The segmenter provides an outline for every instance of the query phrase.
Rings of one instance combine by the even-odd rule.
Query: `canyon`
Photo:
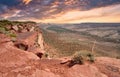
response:
[[[45,43],[42,31],[36,23],[32,22],[22,22],[0,21],[0,24],[8,23],[7,24],[0,26],[0,77],[120,77],[120,59],[113,58],[107,57],[96,57],[94,63],[87,62],[87,61],[83,64],[75,64],[74,66],[70,67],[68,65],[69,63],[69,60],[71,60],[71,56],[53,58],[49,58],[49,57],[44,58],[44,56],[46,53],[46,46],[50,47],[48,46],[50,45],[46,45],[46,43]],[[62,62],[65,62],[67,63],[62,64]]]

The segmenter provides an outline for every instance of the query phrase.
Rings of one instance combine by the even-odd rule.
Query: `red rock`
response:
[[[37,32],[26,32],[24,33],[20,33],[16,39],[17,39],[15,43],[15,47],[16,45],[17,47],[26,51],[31,52],[35,54],[43,54],[45,52],[44,49],[42,36],[40,33],[39,36]]]
[[[108,76],[100,72],[99,69],[98,70],[95,66],[89,65],[85,64],[87,65],[76,65],[69,69],[67,73],[66,77],[108,77]]]
[[[37,47],[31,47],[26,51],[31,52],[35,54],[39,57],[42,58],[42,54],[43,55],[45,51]]]
[[[13,25],[15,26],[11,26],[13,27],[11,28],[17,32],[19,29],[17,25]]]
[[[9,37],[4,34],[0,34],[0,43],[5,42],[10,42],[11,41],[10,37]]]
[[[29,24],[24,25],[23,27],[23,24],[19,26],[21,27],[19,28],[23,29],[21,28],[25,29],[25,33],[20,33],[16,39],[17,39],[15,43],[15,44],[20,45],[26,46],[25,47],[25,48],[27,47],[26,51],[18,48],[13,45],[14,44],[11,40],[11,38],[3,34],[0,34],[0,77],[120,77],[120,61],[119,59],[104,57],[100,57],[96,58],[96,59],[95,63],[91,64],[90,63],[86,63],[83,65],[79,65],[77,64],[69,68],[67,64],[69,63],[70,58],[58,59],[39,59],[39,57],[37,57],[43,53],[44,53],[44,43],[41,32],[38,36],[38,32],[34,32],[33,29],[26,30],[25,26],[26,27],[28,27]],[[38,45],[34,45],[36,44],[36,39],[38,39],[37,41]],[[62,63],[65,63],[66,64],[60,64],[61,62],[62,59]],[[29,32],[29,30],[31,31],[33,32]],[[29,28],[31,27],[30,25]],[[69,62],[67,63],[64,62]],[[12,29],[11,31],[13,31]],[[35,55],[36,54],[38,55]]]
[[[11,30],[12,29],[12,25],[6,25],[6,29]]]
[[[105,57],[98,57],[96,61],[95,65],[98,69],[109,77],[120,77],[120,59],[111,58]]]
[[[0,34],[0,44],[1,44],[5,43],[10,45],[14,45],[11,40],[10,37],[7,36],[3,34]]]
[[[66,65],[61,65],[60,63],[61,61],[59,60],[64,60],[64,59],[57,60],[51,59],[52,60],[44,59],[39,60],[39,59],[36,55],[32,54],[34,53],[26,52],[17,48],[6,43],[2,43],[0,46],[0,76],[5,77],[119,77],[120,75],[119,70],[112,70],[110,69],[112,68],[115,69],[115,67],[119,69],[120,67],[120,60],[116,59],[108,58],[101,57],[103,58],[97,58],[95,64],[90,64],[86,63],[83,65],[75,65],[71,67],[69,67],[65,64]],[[66,60],[70,58],[65,58],[65,60]],[[109,68],[110,66],[111,68]]]
[[[28,47],[30,47],[34,45],[37,37],[37,33],[35,32],[24,32],[26,33],[21,33],[17,35],[19,36],[15,39],[17,39],[15,43],[16,44],[21,44],[28,45]]]
[[[37,47],[30,47],[27,51],[35,53],[35,54],[40,53],[44,53],[45,51]]]

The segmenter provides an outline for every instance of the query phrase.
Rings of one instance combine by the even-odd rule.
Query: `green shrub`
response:
[[[6,31],[4,27],[0,27],[0,33],[2,33],[6,34]]]
[[[9,33],[8,36],[10,36],[12,41],[15,42],[16,40],[16,36],[17,38],[16,34],[12,33]]]
[[[16,35],[17,34],[12,33],[9,34],[10,37],[14,37],[15,39]]]

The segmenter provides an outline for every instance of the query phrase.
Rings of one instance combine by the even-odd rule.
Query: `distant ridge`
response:
[[[85,27],[89,26],[93,26],[92,27],[96,26],[98,27],[101,26],[99,27],[104,26],[102,27],[106,26],[113,27],[117,26],[115,27],[120,26],[120,23],[80,23],[78,24],[74,24],[75,26],[79,25],[80,26],[87,26]]]

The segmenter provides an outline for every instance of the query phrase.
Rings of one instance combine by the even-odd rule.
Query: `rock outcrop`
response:
[[[1,21],[0,23],[5,24],[4,26],[0,26],[0,28],[4,29],[1,31],[0,32],[11,37],[8,38],[12,38],[10,39],[14,42],[13,43],[16,47],[25,51],[31,52],[37,55],[38,55],[38,53],[40,58],[41,56],[45,51],[44,50],[44,44],[41,30],[40,30],[38,25],[37,27],[37,24],[33,22],[15,22],[5,21]]]

